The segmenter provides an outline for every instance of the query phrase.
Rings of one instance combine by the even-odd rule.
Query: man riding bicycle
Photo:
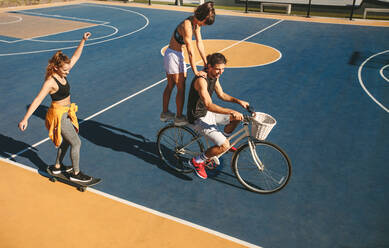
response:
[[[250,103],[231,96],[224,92],[220,84],[219,79],[223,72],[227,61],[223,54],[219,53],[215,53],[207,56],[207,77],[196,76],[191,83],[187,108],[187,115],[189,123],[194,124],[195,131],[197,131],[213,142],[215,145],[206,150],[204,153],[191,159],[189,163],[195,170],[196,174],[203,179],[207,179],[207,174],[205,170],[205,164],[206,160],[223,153],[230,148],[230,144],[227,138],[235,129],[244,116],[241,113],[231,109],[222,107],[212,102],[212,95],[214,91],[220,99],[226,102],[233,102],[238,104],[247,109]],[[225,125],[224,132],[220,132],[217,125]]]

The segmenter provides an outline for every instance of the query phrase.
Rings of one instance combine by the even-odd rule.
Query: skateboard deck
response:
[[[46,169],[46,170],[49,175],[49,180],[53,182],[59,181],[61,182],[77,188],[79,191],[83,192],[85,191],[87,187],[95,185],[101,182],[101,179],[99,178],[93,178],[92,176],[92,180],[88,182],[85,183],[81,182],[76,182],[69,180],[70,176],[69,174],[65,172],[61,172],[60,174],[53,174],[49,168]]]

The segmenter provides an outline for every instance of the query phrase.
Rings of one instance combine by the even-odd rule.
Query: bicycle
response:
[[[244,139],[248,139],[236,149],[232,157],[231,167],[238,181],[246,188],[251,191],[258,193],[267,194],[276,192],[285,187],[289,180],[291,175],[291,162],[287,154],[278,146],[265,140],[272,128],[276,123],[275,119],[269,115],[248,109],[250,115],[244,115],[243,127],[233,133],[228,139],[232,147]],[[193,168],[189,166],[188,161],[192,158],[204,152],[204,146],[201,139],[203,136],[196,132],[191,124],[184,126],[176,126],[172,123],[170,123],[159,130],[157,137],[157,145],[160,158],[164,161],[167,166],[180,173],[189,173],[193,171]],[[229,150],[217,156],[210,159],[206,162],[207,169],[215,169],[219,163],[219,158]],[[250,133],[249,124],[252,128]]]

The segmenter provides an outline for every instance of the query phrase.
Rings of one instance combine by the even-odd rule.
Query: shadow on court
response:
[[[156,165],[160,169],[169,173],[183,180],[189,181],[193,179],[186,175],[174,171],[165,165],[158,156],[156,143],[148,139],[141,135],[133,133],[123,129],[91,120],[86,121],[79,119],[80,130],[79,131],[79,135],[94,144],[99,146],[104,147],[120,152],[125,152],[141,159],[150,164]],[[40,105],[34,113],[34,115],[44,120],[49,107]]]
[[[157,166],[158,168],[183,180],[192,181],[192,177],[175,171],[166,166],[157,153],[157,147],[156,142],[149,140],[142,135],[130,132],[126,130],[92,120],[85,121],[79,118],[80,128],[79,135],[97,146],[105,147],[120,152],[125,152],[135,156],[150,164]],[[229,165],[225,170],[223,164],[230,164],[230,160],[222,158],[221,163],[215,170],[208,170],[209,179],[237,188],[244,190],[246,190],[237,180],[235,176],[232,172],[228,171]],[[34,115],[44,120],[48,109],[48,106],[40,105],[34,113]],[[42,162],[37,163],[37,159],[29,159],[41,169],[45,170],[47,165],[42,166]],[[17,152],[23,149],[13,149]],[[33,151],[25,152],[26,155]],[[28,146],[27,144],[22,148],[24,149]],[[33,155],[29,154],[30,158]]]
[[[231,160],[223,157],[222,157],[218,160],[220,160],[220,165],[213,169],[212,170],[208,169],[207,170],[208,179],[216,181],[230,186],[236,188],[244,190],[248,190],[242,186],[238,181],[234,174],[231,170],[231,165],[230,167]]]
[[[28,144],[0,134],[0,156],[7,158],[11,156],[13,154],[15,154],[31,146]],[[28,159],[41,171],[45,171],[48,165],[38,156],[36,148],[31,148],[31,149],[19,155],[20,156]],[[12,159],[10,160],[14,161],[16,160]]]
[[[361,51],[356,51],[350,56],[349,63],[350,65],[359,66],[365,61],[369,58],[375,54],[375,53],[370,52],[366,51],[360,52]],[[366,64],[365,67],[375,69],[380,69],[384,66],[388,64],[389,64],[389,55],[387,54],[381,54],[381,55],[374,57],[368,61],[370,62]]]

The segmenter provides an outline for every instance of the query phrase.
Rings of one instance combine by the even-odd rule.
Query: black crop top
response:
[[[55,101],[59,101],[64,99],[70,95],[70,84],[68,82],[66,77],[65,76],[66,83],[65,85],[61,84],[55,77],[53,77],[57,84],[59,88],[58,91],[53,94],[50,95],[52,100]]]
[[[179,44],[184,45],[185,43],[183,39],[183,37],[178,31],[179,26],[181,26],[184,22],[186,20],[190,20],[190,17],[187,18],[178,25],[174,31],[174,34],[173,35],[175,39]],[[194,27],[192,23],[192,25],[192,30]]]

